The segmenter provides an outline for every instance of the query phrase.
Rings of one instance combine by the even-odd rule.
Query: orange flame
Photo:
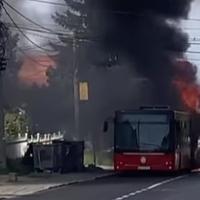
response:
[[[20,70],[18,74],[18,77],[22,84],[24,84],[27,86],[37,85],[39,87],[45,86],[47,87],[49,86],[48,82],[47,71],[49,68],[55,68],[55,62],[50,57],[44,56],[39,56],[35,57],[25,57],[23,61],[23,63]]]
[[[184,103],[187,107],[193,111],[200,113],[200,86],[196,84],[189,84],[183,81],[179,80],[180,81],[175,81],[175,83],[180,92],[181,96],[182,99]]]
[[[197,82],[196,79],[196,75],[197,71],[196,66],[195,66],[189,62],[184,60],[178,62],[177,67],[178,71],[178,75],[175,79],[174,83],[180,93],[183,103],[192,111],[194,111],[200,113],[200,86]]]

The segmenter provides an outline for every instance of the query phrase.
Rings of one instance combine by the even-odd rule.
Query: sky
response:
[[[188,51],[192,51],[192,53],[188,53],[186,54],[188,59],[193,63],[197,65],[198,69],[198,80],[200,80],[200,11],[199,13],[200,7],[200,0],[195,0],[192,5],[189,17],[189,19],[183,22],[183,29],[189,34],[190,42],[193,43],[188,50]],[[196,52],[198,53],[193,53]]]
[[[63,32],[62,28],[56,24],[52,18],[52,16],[56,11],[61,12],[65,8],[62,6],[56,6],[51,4],[45,3],[29,0],[8,0],[7,2],[12,6],[15,8],[24,15],[30,19],[44,27],[51,29],[56,32]],[[49,49],[48,44],[49,41],[54,41],[54,42],[58,41],[56,36],[51,34],[44,34],[41,32],[35,32],[24,30],[23,31],[32,41],[46,49]],[[21,27],[26,27],[34,29],[40,29],[39,27],[31,23],[20,16],[14,11],[5,4],[5,6],[8,11],[11,15],[15,22]],[[32,47],[34,48],[29,48],[29,52],[31,51],[36,54],[39,52],[40,54],[43,53],[41,49],[37,48],[29,41],[22,36],[20,45],[23,49],[27,50],[27,47]],[[63,0],[57,0],[55,1],[52,0],[47,2],[56,2],[63,3]],[[5,21],[10,22],[10,20],[7,16]]]

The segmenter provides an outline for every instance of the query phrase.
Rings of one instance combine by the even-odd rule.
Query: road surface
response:
[[[115,176],[85,183],[75,185],[71,185],[64,187],[40,193],[31,196],[21,197],[17,198],[17,200],[42,200],[46,199],[51,200],[200,200],[200,173],[194,173],[189,175],[171,176],[167,175],[163,176],[154,174],[155,175],[145,175]]]

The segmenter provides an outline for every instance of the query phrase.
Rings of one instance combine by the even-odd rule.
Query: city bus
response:
[[[133,171],[137,170],[168,171],[190,170],[192,167],[192,151],[191,118],[190,113],[172,110],[167,107],[142,107],[137,110],[124,110],[115,112],[114,123],[114,167],[115,171]],[[106,131],[108,127],[107,122],[104,127]]]

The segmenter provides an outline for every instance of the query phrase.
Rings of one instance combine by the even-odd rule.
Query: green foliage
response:
[[[59,51],[59,61],[57,69],[49,69],[47,74],[50,85],[55,85],[56,84],[62,87],[72,87],[73,82],[72,82],[74,74],[74,58],[79,66],[81,62],[81,68],[85,66],[89,66],[90,61],[86,55],[87,55],[89,51],[89,46],[84,43],[84,46],[80,39],[88,38],[89,29],[88,24],[88,11],[85,0],[65,0],[66,6],[66,10],[61,13],[56,12],[53,16],[54,21],[65,29],[70,33],[73,32],[76,38],[76,55],[74,55],[73,46],[73,41],[71,37],[68,38],[60,36],[60,41],[66,45],[64,46],[60,46],[53,43],[53,48]],[[91,58],[91,53],[90,56]]]
[[[86,30],[87,28],[87,10],[84,1],[70,0],[65,0],[67,6],[66,6],[67,8],[65,12],[61,14],[60,13],[56,13],[53,17],[56,23],[57,23],[66,29],[75,32],[82,32]]]
[[[4,23],[0,20],[0,58],[3,58],[5,55],[6,42],[7,38],[7,28]],[[3,6],[2,0],[0,0],[0,16],[1,18],[2,10],[2,4]]]
[[[16,137],[18,134],[19,133],[23,134],[27,132],[27,128],[29,124],[28,118],[25,113],[25,112],[17,110],[16,110],[14,111],[13,111],[5,113],[5,130],[6,136],[11,137]]]

